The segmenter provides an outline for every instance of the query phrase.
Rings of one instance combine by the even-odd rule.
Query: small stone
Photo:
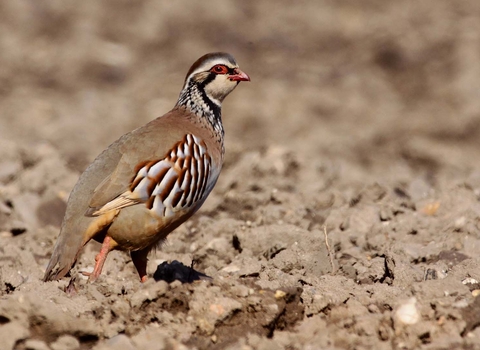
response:
[[[234,265],[229,265],[225,267],[220,271],[223,271],[229,273],[234,273],[240,271],[240,268],[238,266]]]
[[[199,246],[198,242],[194,242],[190,245],[189,249],[190,253],[194,253],[195,252],[199,249]]]
[[[443,315],[442,315],[438,318],[437,323],[440,327],[441,326],[444,324],[445,324],[446,320],[446,317]]]
[[[276,304],[265,305],[265,310],[267,310],[267,313],[276,314],[277,314],[279,310],[279,306]]]
[[[379,214],[381,222],[382,221],[387,221],[391,220],[391,212],[386,209],[381,209]]]
[[[182,286],[182,282],[178,280],[176,280],[170,283],[170,287],[171,289],[175,289],[178,288]]]
[[[207,250],[212,250],[218,252],[226,252],[230,248],[231,244],[227,239],[223,237],[218,237],[220,238],[216,238],[209,241],[206,246]]]
[[[84,273],[80,273],[79,276],[81,279],[85,281],[88,280],[89,277],[87,276],[92,273],[93,273],[94,267],[92,266],[87,266],[82,269],[82,272],[85,272],[85,275]]]
[[[135,348],[131,340],[124,334],[120,334],[111,338],[106,341],[106,344],[109,349],[122,350],[135,350]]]
[[[2,349],[8,350],[12,350],[15,348],[15,344],[19,341],[28,337],[29,337],[30,333],[28,329],[18,322],[10,322],[4,325],[0,326],[0,338],[2,341]]]
[[[43,341],[35,339],[28,339],[25,343],[25,349],[28,350],[48,350],[50,349],[47,344]]]
[[[479,283],[476,279],[469,277],[466,278],[462,280],[462,284],[466,285],[467,284],[475,284]]]
[[[0,231],[0,237],[3,238],[9,238],[13,237],[13,234],[9,231]]]
[[[213,333],[215,329],[215,328],[214,324],[213,324],[204,318],[199,318],[201,319],[197,319],[197,325],[200,330],[204,333],[208,335]]]
[[[368,309],[370,313],[379,313],[380,311],[377,305],[373,304],[369,304],[371,305],[368,305]]]
[[[275,294],[275,298],[277,299],[281,299],[285,297],[286,295],[286,293],[284,291],[280,290],[276,290]]]
[[[408,300],[404,303],[396,310],[395,315],[395,320],[402,324],[407,325],[412,325],[417,323],[420,319],[420,313],[416,305],[417,301],[415,297]]]
[[[448,269],[447,265],[441,262],[438,263],[433,265],[426,269],[423,280],[425,281],[428,280],[445,279],[448,275]]]
[[[462,309],[468,307],[469,305],[468,301],[466,299],[462,299],[458,301],[457,301],[452,304],[452,307]]]
[[[436,201],[438,202],[433,202],[425,205],[424,207],[420,209],[421,210],[419,211],[428,216],[432,216],[435,215],[438,210],[440,206],[440,202]]]
[[[463,216],[455,220],[454,224],[454,228],[455,230],[459,230],[463,228],[464,227],[466,223],[466,219],[465,216]]]
[[[78,340],[74,337],[70,335],[63,335],[58,338],[57,339],[54,343],[50,344],[50,347],[54,350],[75,350],[80,348],[80,344]]]

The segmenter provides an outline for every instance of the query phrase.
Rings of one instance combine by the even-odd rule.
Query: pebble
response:
[[[461,216],[460,218],[456,219],[454,223],[454,227],[456,230],[460,230],[461,229],[465,226],[466,222],[466,220],[465,216]]]
[[[396,310],[395,315],[395,319],[399,322],[405,325],[413,325],[417,323],[420,319],[420,313],[416,305],[417,301],[415,297],[409,299],[405,302]]]
[[[225,267],[220,270],[228,273],[234,273],[240,271],[240,267],[239,267],[235,265],[229,265]]]
[[[78,340],[74,337],[70,335],[61,335],[54,343],[50,344],[50,347],[54,350],[75,350],[80,348],[80,344]]]
[[[468,301],[466,299],[462,299],[452,304],[452,307],[456,308],[460,308],[460,309],[468,307],[469,305]]]
[[[368,309],[370,313],[380,313],[380,311],[377,305],[373,304],[369,304],[371,305],[368,305]]]
[[[476,284],[479,282],[475,279],[470,277],[468,277],[462,280],[462,284],[466,285],[467,284]]]
[[[105,344],[108,349],[123,350],[135,350],[135,348],[130,339],[124,334],[119,334],[107,340]]]
[[[30,339],[25,342],[25,349],[28,350],[48,350],[50,349],[47,344],[43,341],[35,339]]]
[[[31,335],[28,329],[18,322],[14,321],[6,324],[0,327],[0,338],[2,341],[2,349],[9,350],[15,348],[15,344],[20,340],[25,339]]]

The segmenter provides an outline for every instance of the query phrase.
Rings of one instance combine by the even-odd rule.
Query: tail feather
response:
[[[50,261],[47,267],[44,277],[44,281],[58,280],[66,275],[72,269],[76,262],[83,246],[98,234],[105,234],[109,227],[121,210],[112,210],[103,215],[94,218],[82,216],[69,220],[66,217],[65,222],[69,224],[63,225],[53,253]]]
[[[52,256],[52,258],[50,261],[44,276],[43,279],[44,282],[56,280],[58,280],[66,276],[71,269],[74,265],[75,263],[75,259],[73,262],[69,262],[65,264],[59,264],[56,269],[54,270],[55,266],[59,263],[59,256]]]
[[[108,213],[107,217],[98,221],[93,217],[84,216],[86,212],[89,208],[91,199],[94,194],[97,187],[109,178],[112,172],[120,161],[122,154],[118,147],[122,145],[126,138],[122,137],[114,143],[97,157],[94,162],[90,165],[80,177],[77,183],[73,189],[68,200],[67,207],[61,230],[58,238],[50,261],[47,267],[44,277],[44,281],[58,280],[68,274],[77,260],[83,246],[96,234],[108,225],[118,213],[115,209]]]
[[[55,246],[54,251],[48,264],[45,273],[43,280],[46,282],[60,279],[68,274],[75,264],[77,260],[82,247],[83,247],[81,234],[76,237],[73,235],[65,235],[62,229]]]
[[[86,242],[84,240],[84,234],[85,230],[88,226],[88,218],[82,216],[76,215],[75,207],[67,205],[67,209],[58,238],[54,247],[54,250],[45,272],[43,280],[48,281],[57,280],[67,275],[76,262],[82,248]]]

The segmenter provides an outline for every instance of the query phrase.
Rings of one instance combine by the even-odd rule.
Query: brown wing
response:
[[[146,203],[148,209],[153,209],[158,216],[169,216],[180,210],[190,208],[206,194],[208,194],[207,185],[211,175],[212,160],[207,151],[205,142],[192,134],[186,134],[184,138],[175,144],[167,154],[161,159],[141,162],[136,166],[130,179],[128,188],[106,203],[98,207],[90,207],[85,215],[92,216],[99,216],[115,210],[142,203]],[[102,183],[98,191],[102,191],[103,187],[111,186],[112,176]]]
[[[168,169],[176,170],[174,174],[168,173],[173,177],[178,179],[181,175],[182,164],[177,162],[177,156],[173,159],[173,151],[179,149],[181,154],[182,144],[186,142],[186,134],[200,135],[199,140],[205,139],[205,129],[197,127],[190,122],[175,116],[178,111],[174,110],[165,116],[153,121],[145,126],[132,132],[127,140],[121,143],[119,149],[122,155],[116,167],[95,189],[88,204],[89,208],[85,211],[85,216],[97,216],[110,210],[119,209],[148,201],[153,189]],[[154,179],[144,189],[141,185],[134,192],[135,185],[142,179],[138,172],[147,171],[161,160],[163,164],[162,171],[150,173]],[[205,140],[202,147],[208,148],[208,140]],[[216,147],[209,147],[211,151],[216,152]],[[218,158],[219,154],[212,154]]]

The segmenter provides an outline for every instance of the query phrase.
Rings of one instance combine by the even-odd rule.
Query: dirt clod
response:
[[[0,8],[0,348],[9,350],[108,349],[475,349],[480,348],[480,75],[480,10],[478,0],[368,1],[254,1],[164,2],[145,0],[139,2],[53,1],[3,1]],[[98,251],[96,242],[87,245],[69,279],[45,283],[41,281],[58,234],[68,197],[81,171],[117,137],[172,109],[191,62],[209,51],[228,51],[253,81],[240,84],[222,108],[226,142],[225,164],[216,187],[200,211],[176,231],[149,257],[147,282],[142,284],[128,254],[112,251],[98,280],[90,285],[80,271],[91,271]]]

